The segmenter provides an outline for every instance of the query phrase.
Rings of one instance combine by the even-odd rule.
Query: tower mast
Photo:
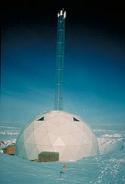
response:
[[[57,37],[56,54],[56,73],[57,77],[56,82],[56,87],[55,104],[55,110],[62,110],[63,108],[63,78],[64,62],[64,51],[65,35],[65,25],[66,11],[64,11],[63,9],[59,11],[57,15],[58,19],[57,28]]]

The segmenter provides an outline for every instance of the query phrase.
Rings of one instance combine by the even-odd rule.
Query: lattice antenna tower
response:
[[[65,38],[65,24],[66,14],[66,10],[65,12],[63,8],[62,10],[59,11],[57,15],[58,19],[57,28],[57,37],[56,54],[56,76],[57,74],[56,83],[56,87],[55,104],[55,110],[63,110],[63,80],[64,64],[64,54]]]

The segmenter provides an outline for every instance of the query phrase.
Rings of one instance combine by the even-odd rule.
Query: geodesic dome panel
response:
[[[84,157],[94,155],[98,153],[98,146],[97,141],[95,136],[88,126],[82,121],[77,117],[71,114],[61,111],[51,111],[47,113],[42,115],[41,117],[37,118],[22,131],[18,138],[16,143],[17,151],[17,155],[30,160],[34,160],[38,159],[38,155],[43,152],[58,152],[59,154],[59,161],[69,161],[78,160]]]

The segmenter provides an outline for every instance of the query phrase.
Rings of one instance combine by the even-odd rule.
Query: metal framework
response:
[[[62,10],[60,10],[60,11],[57,15],[58,19],[57,28],[57,40],[56,57],[56,72],[57,76],[56,83],[56,87],[55,104],[55,110],[62,110],[63,108],[63,78],[64,62],[64,51],[65,35],[65,25],[66,11]]]

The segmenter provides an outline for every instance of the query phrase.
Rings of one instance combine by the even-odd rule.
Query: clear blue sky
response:
[[[65,63],[64,78],[64,111],[75,113],[80,116],[91,126],[95,128],[98,127],[116,127],[125,128],[125,54],[124,50],[125,48],[121,40],[117,39],[112,39],[106,36],[98,30],[94,33],[88,31],[87,29],[73,28],[67,24],[66,29]],[[54,104],[56,65],[56,27],[49,24],[48,25],[44,24],[38,25],[29,24],[28,26],[13,25],[9,26],[3,33],[2,40],[2,75],[1,106],[1,120],[0,124],[5,124],[21,126],[29,121],[38,114],[53,109]]]

